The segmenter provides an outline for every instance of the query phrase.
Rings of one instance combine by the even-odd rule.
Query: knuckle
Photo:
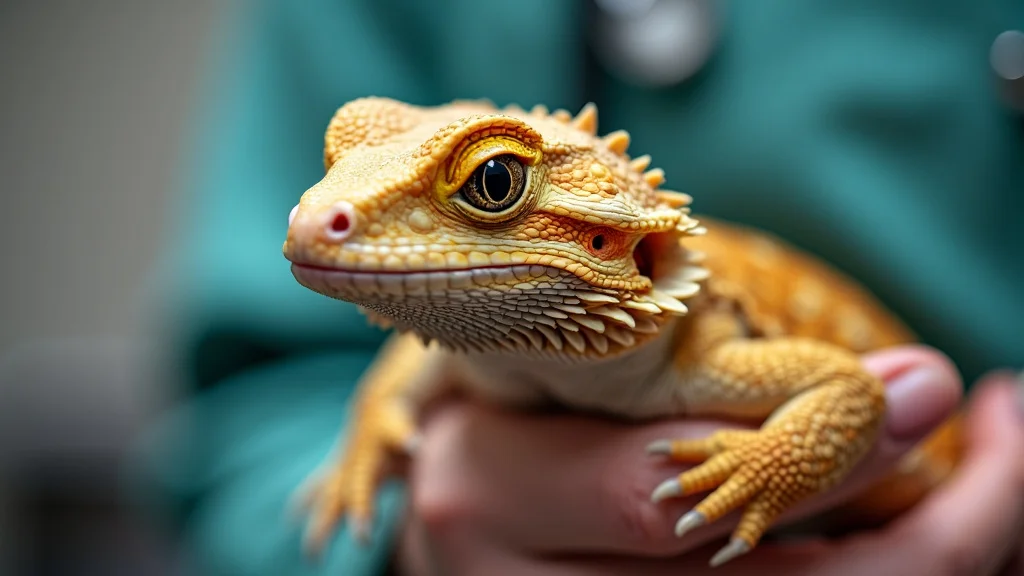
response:
[[[449,530],[465,522],[471,514],[469,495],[458,462],[462,461],[458,450],[459,442],[450,435],[458,432],[459,419],[441,419],[428,431],[414,460],[409,479],[409,513],[421,523],[426,531],[435,535]]]
[[[674,553],[677,545],[665,507],[650,502],[649,495],[652,489],[637,475],[626,482],[621,482],[621,477],[624,473],[621,469],[613,474],[620,477],[616,483],[607,491],[610,509],[613,511],[612,520],[620,525],[624,539],[623,544],[635,552],[647,555],[658,556]]]
[[[414,487],[410,504],[410,511],[423,525],[428,532],[434,535],[441,535],[455,531],[469,520],[472,515],[470,506],[465,498],[460,498],[456,491],[441,483],[427,483],[423,485]]]
[[[409,525],[418,527],[429,564],[439,574],[475,574],[482,573],[478,564],[480,556],[476,551],[480,533],[477,509],[472,500],[460,493],[460,488],[445,482],[433,482],[421,489],[414,485],[409,501]]]

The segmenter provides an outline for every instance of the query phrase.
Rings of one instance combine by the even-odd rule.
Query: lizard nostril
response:
[[[349,202],[339,202],[333,208],[332,213],[328,215],[326,229],[326,233],[329,238],[335,241],[341,241],[347,238],[351,233],[356,221],[354,208]]]
[[[332,231],[336,233],[342,233],[347,232],[350,225],[349,219],[347,215],[342,213],[335,216],[331,226]]]

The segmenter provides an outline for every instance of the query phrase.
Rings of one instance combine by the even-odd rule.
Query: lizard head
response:
[[[353,100],[338,110],[327,128],[324,152],[326,177],[305,192],[292,213],[284,249],[297,281],[318,293],[357,304],[375,321],[464,352],[514,352],[570,358],[611,355],[649,339],[669,317],[687,312],[682,300],[697,293],[705,273],[679,239],[703,231],[689,213],[687,195],[658,189],[664,178],[661,169],[648,170],[649,156],[630,159],[626,152],[630,136],[621,130],[599,138],[596,134],[596,108],[589,104],[577,115],[536,107],[530,112],[514,107],[499,110],[489,103],[457,101],[442,107],[417,107],[381,97]]]

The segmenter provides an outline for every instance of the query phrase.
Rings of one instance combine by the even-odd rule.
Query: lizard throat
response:
[[[596,287],[561,269],[535,265],[492,266],[466,269],[401,273],[349,271],[294,264],[291,270],[300,284],[323,295],[357,304],[374,323],[419,335],[426,345],[435,340],[443,347],[462,353],[507,353],[568,360],[613,356],[652,339],[669,318],[687,310],[678,300],[655,290],[643,294]]]

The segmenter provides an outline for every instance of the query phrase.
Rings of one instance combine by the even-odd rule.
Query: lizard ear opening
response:
[[[651,252],[651,242],[649,239],[651,235],[647,235],[636,245],[633,254],[635,264],[640,275],[651,278],[653,274],[653,255]]]
[[[700,291],[699,283],[708,277],[708,271],[698,264],[703,254],[686,248],[681,241],[682,236],[676,231],[646,234],[637,245],[634,251],[634,259],[638,272],[652,281],[652,291],[661,293],[680,300],[691,297]]]

